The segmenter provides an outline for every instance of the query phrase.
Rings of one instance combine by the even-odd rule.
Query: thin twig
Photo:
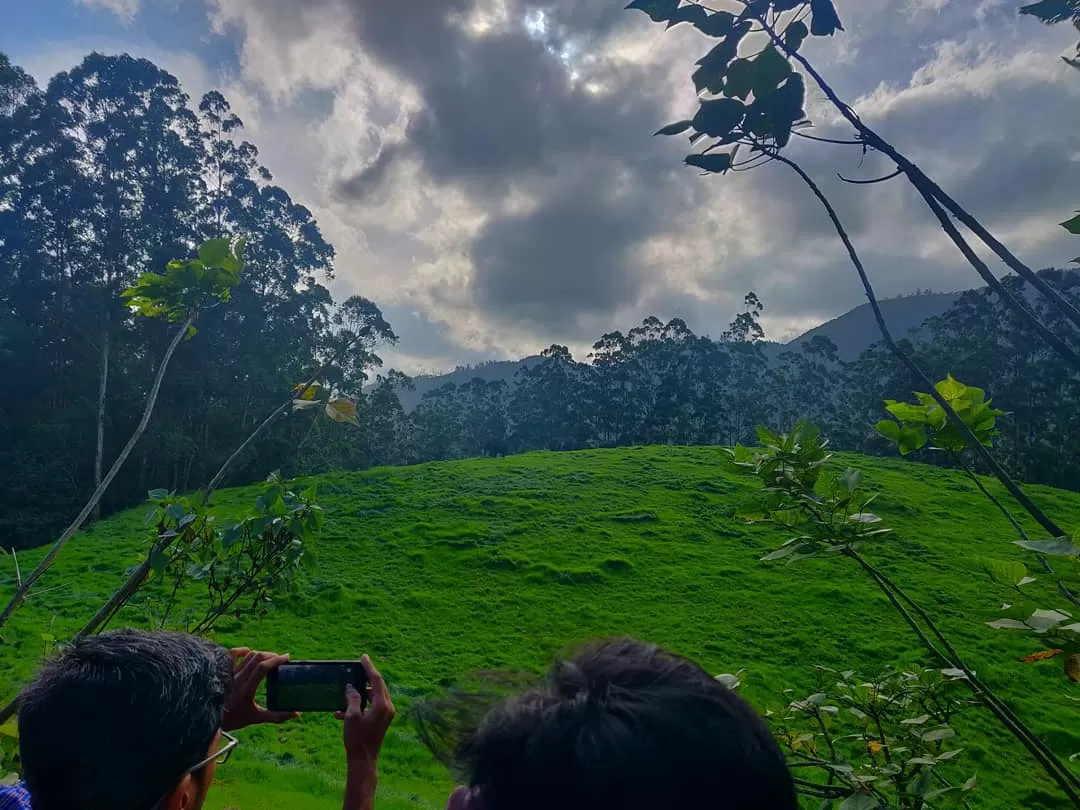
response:
[[[17,589],[0,617],[0,628],[6,623],[14,612],[24,601],[29,591],[37,581],[52,565],[59,554],[88,518],[124,464],[148,426],[169,364],[176,349],[192,324],[195,317],[193,313],[178,329],[164,355],[150,390],[141,419],[110,469],[75,519],[61,535],[35,569]]]
[[[872,185],[885,182],[895,178],[903,174],[902,170],[898,169],[897,170],[884,176],[877,178],[865,180],[847,178],[838,172],[837,177],[842,181],[849,184],[858,185]]]
[[[778,153],[773,153],[776,159],[796,172],[824,207],[848,253],[850,259],[858,274],[880,332],[888,348],[901,362],[928,390],[929,394],[966,439],[969,445],[1012,495],[1052,537],[1062,537],[1066,532],[1050,519],[1018,486],[981,443],[968,426],[939,391],[923,370],[901,349],[892,336],[865,268],[848,234],[831,203],[811,177],[794,161]]]

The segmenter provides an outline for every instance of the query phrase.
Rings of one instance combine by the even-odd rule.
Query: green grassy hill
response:
[[[302,592],[265,620],[219,625],[219,640],[308,657],[341,658],[368,651],[381,667],[400,705],[478,668],[540,669],[566,644],[612,634],[638,635],[694,657],[715,673],[745,669],[745,694],[760,707],[782,705],[782,689],[810,690],[816,664],[875,674],[882,668],[921,660],[920,649],[881,595],[854,567],[839,559],[815,559],[787,568],[758,560],[783,538],[770,529],[744,526],[731,515],[757,496],[751,485],[722,471],[717,449],[650,448],[512,457],[323,476],[317,482],[328,525],[317,544],[318,566]],[[1011,544],[1010,527],[965,479],[948,472],[908,463],[849,457],[882,492],[875,508],[898,533],[865,553],[935,614],[971,663],[1064,757],[1080,750],[1080,689],[1063,678],[1059,662],[1025,666],[1016,660],[1038,648],[1032,638],[988,629],[977,620],[1005,597],[981,574],[980,556],[1031,561]],[[288,726],[245,731],[236,757],[220,771],[212,808],[333,808],[339,801],[343,768],[337,727],[331,718],[309,717]],[[117,583],[145,538],[141,508],[97,525],[78,537],[3,635],[0,682],[5,693],[28,672],[41,647],[39,626],[50,621],[63,639]],[[1001,808],[1063,806],[1022,750],[979,709],[958,722],[964,775],[977,771],[981,787],[971,806]],[[388,737],[380,786],[380,808],[441,808],[451,782],[402,723]],[[1080,525],[1080,496],[1033,486],[1030,491],[1061,524]],[[218,503],[250,503],[252,490],[220,493]],[[11,589],[11,570],[0,575],[0,597]],[[123,621],[138,625],[139,613],[130,610]],[[21,557],[24,570],[35,555]]]

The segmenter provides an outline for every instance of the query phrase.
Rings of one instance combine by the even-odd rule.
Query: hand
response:
[[[233,687],[225,709],[222,725],[224,731],[235,731],[252,725],[270,723],[281,723],[299,716],[297,712],[279,712],[269,711],[256,703],[256,691],[268,673],[289,660],[289,655],[278,655],[268,652],[252,651],[246,647],[231,650],[235,671]]]
[[[338,719],[344,721],[343,732],[347,763],[364,769],[374,779],[378,755],[386,733],[394,717],[395,711],[384,680],[366,654],[360,660],[366,672],[371,690],[371,704],[364,710],[362,695],[350,684],[346,688],[347,711],[334,714]]]

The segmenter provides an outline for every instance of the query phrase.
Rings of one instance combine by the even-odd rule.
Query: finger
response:
[[[301,715],[297,712],[283,711],[277,711],[261,710],[259,717],[259,723],[280,724],[297,718]]]
[[[368,677],[372,692],[372,703],[373,709],[383,709],[388,708],[392,711],[393,707],[387,687],[383,678],[367,655],[366,654],[361,657],[361,663]]]
[[[347,709],[344,716],[362,716],[363,712],[363,699],[359,691],[350,683],[346,685],[346,695]]]
[[[338,711],[334,712],[334,714],[335,719],[342,721],[345,719],[345,713],[343,712]]]
[[[234,680],[234,688],[237,693],[244,694],[255,691],[258,681],[255,674],[259,665],[268,653],[257,651],[251,651],[245,658],[240,669],[236,674]]]
[[[230,654],[235,668],[239,669],[244,658],[251,653],[251,649],[246,647],[238,647],[230,650]]]
[[[282,664],[287,663],[290,657],[288,653],[279,655],[265,652],[265,656],[258,664],[256,668],[256,683],[261,682],[269,672],[275,669]]]

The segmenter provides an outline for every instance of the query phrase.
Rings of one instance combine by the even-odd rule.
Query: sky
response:
[[[383,353],[387,365],[415,373],[532,354],[554,343],[568,345],[580,360],[603,333],[632,328],[647,316],[682,317],[698,334],[719,335],[753,289],[765,304],[764,324],[771,339],[788,339],[863,302],[861,289],[824,212],[789,168],[775,164],[739,174],[705,176],[681,163],[691,149],[684,138],[652,137],[666,123],[693,116],[697,102],[689,76],[710,42],[686,25],[667,31],[615,0],[0,0],[0,48],[43,83],[94,51],[144,56],[177,76],[193,99],[212,88],[225,93],[279,184],[312,210],[337,251],[335,297],[362,294],[380,304],[401,341]],[[808,42],[803,51],[859,115],[931,175],[1032,266],[1064,266],[1079,251],[1057,224],[1076,208],[1080,174],[1080,75],[1057,57],[1072,50],[1077,33],[1067,24],[1049,28],[1016,13],[1021,0],[836,0],[846,32]],[[979,283],[904,178],[869,186],[843,184],[836,175],[870,179],[891,169],[880,157],[852,147],[797,140],[788,151],[817,180],[841,213],[881,296],[971,288]],[[806,106],[818,135],[843,138],[851,133],[813,87]]]

